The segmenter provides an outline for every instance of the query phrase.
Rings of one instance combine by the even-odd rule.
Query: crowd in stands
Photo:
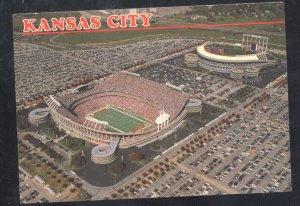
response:
[[[101,96],[103,97],[96,98],[85,102],[75,107],[74,111],[78,116],[78,118],[81,118],[84,122],[85,116],[85,115],[93,111],[97,112],[96,111],[109,105],[111,105],[115,106],[119,108],[122,108],[135,114],[137,114],[145,118],[154,122],[158,115],[158,108],[152,106],[146,103],[136,100],[138,99],[129,98],[122,96]]]
[[[162,84],[138,77],[133,76],[123,73],[119,73],[114,75],[105,81],[95,85],[93,89],[79,94],[70,93],[64,96],[58,98],[58,100],[63,106],[58,108],[58,112],[69,118],[79,123],[83,123],[85,115],[89,112],[107,105],[113,105],[120,107],[147,118],[153,122],[159,115],[159,110],[163,108],[166,113],[170,114],[170,118],[172,119],[179,115],[188,100],[188,96],[172,89]],[[115,96],[111,96],[112,92],[119,95]],[[106,93],[109,96],[105,96]]]

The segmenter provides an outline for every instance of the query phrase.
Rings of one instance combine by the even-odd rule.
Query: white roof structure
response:
[[[242,55],[229,56],[213,54],[206,51],[205,48],[210,42],[207,42],[197,48],[197,51],[199,55],[207,59],[213,60],[215,61],[219,61],[232,63],[243,62],[256,62],[260,61],[257,55],[256,54]]]

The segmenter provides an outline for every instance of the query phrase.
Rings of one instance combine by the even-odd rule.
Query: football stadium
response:
[[[199,99],[193,98],[182,92],[180,88],[170,84],[162,84],[142,78],[138,74],[127,72],[121,72],[112,75],[103,81],[95,85],[89,89],[79,90],[77,89],[65,95],[56,97],[50,96],[44,99],[46,103],[49,107],[52,118],[59,128],[65,130],[67,134],[79,138],[81,138],[101,146],[98,151],[91,152],[96,155],[91,158],[96,162],[101,163],[114,160],[114,153],[110,150],[115,150],[117,145],[121,148],[127,148],[133,146],[142,146],[156,140],[181,122],[188,113],[197,112],[201,112],[202,104]],[[104,150],[108,156],[106,157]]]

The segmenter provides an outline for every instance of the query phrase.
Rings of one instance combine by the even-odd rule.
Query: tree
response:
[[[76,187],[81,188],[82,187],[82,183],[75,183],[75,185]]]
[[[71,177],[67,179],[69,182],[74,182],[75,180],[75,179]]]
[[[47,165],[48,166],[50,167],[54,164],[52,162],[48,162]]]
[[[136,190],[134,188],[130,188],[129,191],[130,193],[134,193]]]

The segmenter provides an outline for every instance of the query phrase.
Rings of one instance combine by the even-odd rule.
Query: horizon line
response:
[[[56,31],[36,32],[21,32],[22,34],[27,35],[48,35],[65,34],[86,33],[93,33],[110,32],[131,31],[137,31],[156,30],[177,29],[201,28],[218,27],[228,27],[241,26],[262,25],[276,25],[285,24],[285,21],[265,21],[261,22],[245,22],[229,23],[219,24],[221,23],[215,24],[196,24],[188,25],[168,26],[147,27],[137,28],[129,28],[109,29],[102,29],[92,30],[94,29],[82,30],[62,31]]]

